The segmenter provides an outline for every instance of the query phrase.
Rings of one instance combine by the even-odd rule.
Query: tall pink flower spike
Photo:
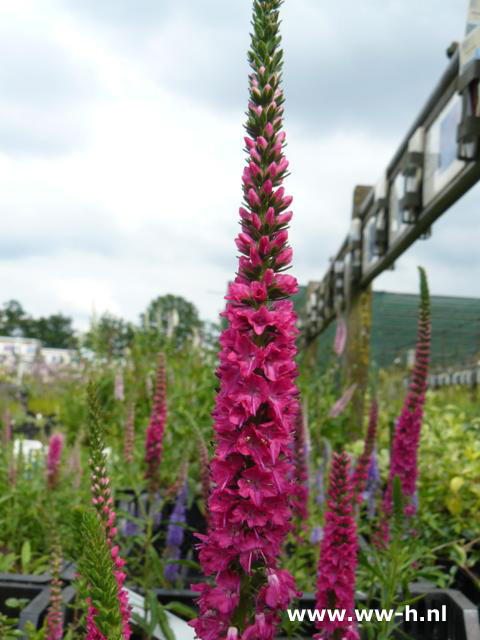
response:
[[[325,517],[324,535],[321,544],[317,578],[316,610],[346,610],[343,620],[330,620],[327,615],[322,622],[317,622],[317,628],[321,631],[313,638],[335,640],[359,640],[359,635],[354,622],[348,621],[349,617],[354,619],[355,573],[357,561],[357,536],[353,508],[353,498],[348,455],[333,453],[327,501],[328,507]]]
[[[406,399],[396,425],[393,442],[389,479],[384,498],[383,508],[386,515],[390,515],[392,508],[393,480],[396,474],[400,478],[405,507],[405,515],[413,515],[416,510],[414,497],[416,489],[418,448],[419,444],[427,384],[428,368],[430,348],[430,300],[426,275],[424,269],[420,268],[420,305],[415,362],[411,381]]]
[[[47,485],[49,489],[54,489],[57,485],[59,480],[60,466],[64,442],[64,436],[60,433],[55,433],[50,438],[47,459]]]
[[[375,446],[376,438],[378,415],[378,406],[375,397],[372,401],[371,406],[368,427],[363,451],[359,458],[352,476],[352,483],[354,498],[360,505],[363,500],[363,493],[366,487],[368,472],[373,451]]]
[[[343,413],[350,402],[357,387],[357,383],[353,383],[342,395],[331,408],[328,415],[333,418],[337,417]]]
[[[163,450],[163,437],[166,421],[167,412],[166,391],[166,370],[165,355],[161,352],[158,357],[156,384],[150,421],[147,428],[145,448],[145,454],[146,470],[145,475],[148,482],[148,489],[151,494],[155,493],[159,488],[160,478],[159,479],[160,466]]]
[[[106,541],[110,549],[113,562],[115,567],[114,574],[118,591],[118,604],[123,622],[123,640],[129,640],[131,633],[129,621],[130,617],[130,610],[127,593],[123,586],[126,578],[126,574],[123,569],[125,562],[119,554],[119,546],[114,543],[117,532],[116,523],[116,514],[113,508],[113,497],[107,470],[101,412],[95,387],[91,382],[88,389],[89,399],[89,424],[90,456],[89,463],[91,475],[91,482],[92,502],[105,531]],[[98,630],[95,624],[95,609],[90,599],[88,599],[87,624],[87,631],[86,640],[104,640],[103,636]]]
[[[341,356],[345,348],[347,339],[347,327],[346,322],[343,316],[337,316],[337,322],[336,331],[334,343],[334,350],[337,356]]]
[[[292,200],[281,186],[289,165],[283,152],[285,135],[282,129],[283,93],[280,87],[282,62],[279,31],[279,8],[282,0],[253,0],[252,43],[249,57],[251,66],[246,145],[248,157],[243,176],[244,206],[240,208],[241,230],[235,241],[240,254],[237,275],[228,288],[226,312],[227,327],[221,337],[220,363],[217,373],[220,383],[214,412],[215,452],[211,465],[212,487],[209,500],[209,532],[200,538],[200,561],[205,575],[214,576],[214,585],[207,583],[192,586],[199,594],[200,616],[190,623],[201,640],[237,639],[242,640],[270,640],[274,638],[281,613],[297,593],[292,575],[278,566],[284,541],[291,526],[291,502],[295,492],[292,446],[293,431],[298,409],[295,356],[296,318],[289,296],[298,290],[295,278],[285,273],[292,259],[287,228],[293,213],[287,210]]]

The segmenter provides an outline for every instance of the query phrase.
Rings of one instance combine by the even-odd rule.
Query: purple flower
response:
[[[167,530],[166,541],[166,557],[170,560],[175,560],[180,558],[181,546],[183,542],[185,529],[186,517],[186,509],[188,485],[186,481],[184,485],[178,494],[175,503],[174,508],[170,516],[169,523]],[[167,580],[174,582],[177,577],[180,565],[170,561],[166,566],[164,571],[164,575]]]
[[[320,466],[316,474],[316,489],[315,502],[320,506],[322,506],[324,502],[324,468],[323,463],[320,463]]]
[[[320,543],[323,537],[323,528],[320,526],[316,526],[312,529],[310,537],[310,541],[312,544],[316,544]]]

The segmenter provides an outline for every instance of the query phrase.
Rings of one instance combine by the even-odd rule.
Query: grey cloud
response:
[[[75,13],[83,15],[92,21],[113,30],[117,29],[129,32],[133,30],[145,33],[158,28],[175,14],[182,14],[188,19],[197,23],[220,24],[235,23],[239,16],[250,12],[250,6],[243,1],[205,0],[200,1],[196,0],[103,0],[99,2],[95,0],[67,0],[66,5]]]
[[[324,133],[337,129],[361,129],[377,134],[388,132],[401,136],[425,101],[448,63],[444,52],[453,39],[462,37],[465,15],[452,0],[446,1],[440,11],[436,2],[428,0],[420,4],[411,2],[398,3],[375,0],[364,3],[319,3],[314,0],[297,1],[284,4],[282,29],[285,49],[285,66],[286,114],[289,121],[302,124],[306,130]],[[248,34],[250,3],[210,1],[202,10],[196,2],[184,2],[152,37],[153,48],[143,52],[145,62],[159,83],[166,85],[172,90],[219,109],[240,111],[246,103],[246,53],[249,42]],[[174,18],[182,14],[184,32],[171,32]],[[162,43],[170,38],[168,50],[162,50]]]
[[[315,27],[321,25],[322,18],[320,10],[316,21],[302,23],[299,17],[291,21],[287,4],[284,19],[286,113],[288,118],[302,122],[305,128],[327,133],[331,129],[364,130],[376,135],[394,132],[401,136],[407,129],[435,86],[448,63],[445,51],[450,42],[461,34],[458,29],[458,8],[455,16],[457,20],[452,20],[450,10],[441,15],[431,2],[427,1],[420,5],[406,2],[401,5],[402,10],[384,9],[375,13],[371,8],[373,3],[349,3],[345,8],[342,3],[329,4],[329,19],[333,36],[326,40],[315,34]],[[426,25],[423,18],[425,14],[437,16]]]
[[[67,251],[83,252],[108,257],[118,255],[126,240],[111,221],[102,212],[65,205],[62,210],[54,214],[39,207],[21,211],[15,207],[8,208],[4,205],[0,209],[0,216],[8,227],[9,233],[0,235],[0,260],[22,260],[33,257],[42,256],[52,257]]]
[[[41,31],[28,21],[19,25],[13,20],[9,25],[5,22],[0,28],[0,58],[2,62],[0,69],[0,150],[12,154],[22,153],[48,155],[64,153],[85,139],[87,125],[85,109],[89,102],[101,94],[94,70],[87,64],[76,59],[63,47],[55,42],[48,33]]]
[[[98,90],[92,78],[92,69],[87,68],[74,59],[60,46],[48,38],[46,34],[36,31],[29,33],[15,28],[7,29],[5,25],[0,31],[0,55],[2,62],[0,69],[0,94],[2,99],[24,104],[33,100],[38,104],[59,108],[63,108],[86,97],[91,97],[93,90]]]

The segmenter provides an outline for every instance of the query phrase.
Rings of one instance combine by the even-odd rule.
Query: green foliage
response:
[[[423,535],[432,547],[436,547],[439,558],[466,568],[480,560],[480,555],[469,542],[478,537],[478,515],[480,508],[480,443],[478,437],[480,420],[465,390],[457,390],[455,394],[456,402],[449,403],[448,399],[453,398],[451,389],[445,393],[439,392],[429,395],[420,445],[418,493],[419,497],[419,517]]]
[[[23,637],[23,633],[17,629],[17,620],[8,616],[4,614],[0,613],[0,637],[3,640],[11,640]]]
[[[58,313],[36,319],[27,314],[20,303],[14,300],[10,300],[4,304],[0,312],[0,335],[9,336],[19,336],[39,339],[44,347],[63,348],[77,348],[77,342],[72,324],[72,319],[60,313]]]
[[[95,352],[99,356],[103,356],[110,360],[123,356],[126,349],[131,343],[134,333],[134,329],[132,325],[120,318],[116,317],[108,313],[104,313],[98,320],[94,319],[91,326],[84,339],[84,345]]]

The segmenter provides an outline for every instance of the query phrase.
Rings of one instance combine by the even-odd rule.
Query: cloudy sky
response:
[[[0,0],[0,271],[1,301],[16,298],[34,315],[61,311],[74,317],[77,328],[86,328],[93,309],[135,320],[153,297],[169,293],[185,296],[196,304],[203,318],[215,320],[222,307],[225,288],[236,267],[234,243],[241,192],[243,122],[247,98],[246,52],[249,44],[250,1],[237,0]],[[286,0],[283,10],[287,149],[292,174],[286,186],[295,199],[291,238],[295,254],[294,272],[301,283],[320,278],[348,230],[353,185],[375,183],[447,64],[446,47],[464,34],[467,0],[343,0]],[[378,277],[375,289],[416,292],[418,263],[428,268],[433,293],[478,296],[480,192],[476,187],[435,225],[431,241],[418,243],[397,264],[396,270]]]

